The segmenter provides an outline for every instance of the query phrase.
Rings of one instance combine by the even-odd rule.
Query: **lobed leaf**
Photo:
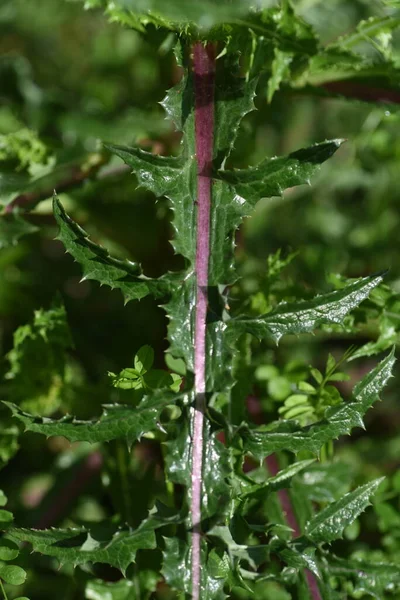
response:
[[[87,563],[107,563],[125,573],[127,568],[135,559],[137,551],[143,549],[153,549],[157,546],[154,531],[154,524],[150,525],[145,521],[134,531],[126,529],[108,530],[101,525],[93,527],[89,530],[85,528],[40,530],[18,528],[12,529],[9,533],[11,538],[19,542],[26,542],[32,545],[33,551],[42,553],[57,558],[61,564],[71,563],[75,566]]]
[[[90,443],[105,442],[115,439],[125,439],[129,445],[141,438],[144,434],[157,428],[161,412],[165,407],[174,403],[180,397],[166,392],[144,398],[137,407],[125,405],[111,405],[103,407],[103,413],[97,420],[89,421],[80,421],[68,415],[59,419],[42,418],[21,411],[18,406],[8,402],[4,402],[10,409],[15,417],[24,424],[26,430],[49,436],[65,436],[70,442],[85,441]]]
[[[281,196],[285,189],[304,184],[310,184],[310,179],[317,171],[322,163],[329,159],[339,148],[345,140],[337,139],[316,144],[308,148],[301,149],[292,153],[285,157],[276,157],[266,159],[254,167],[240,170],[226,171],[219,171],[218,175],[223,180],[228,182],[234,188],[235,192],[248,201],[252,207],[263,197]]]
[[[269,313],[256,318],[250,317],[237,317],[228,322],[228,326],[234,336],[246,332],[260,338],[272,338],[277,343],[283,335],[304,333],[311,332],[319,326],[325,324],[340,324],[348,313],[366,299],[371,291],[383,281],[383,273],[359,279],[343,288],[326,294],[317,296],[312,300],[293,303],[282,303]]]
[[[107,250],[91,241],[85,231],[67,215],[59,200],[55,197],[53,203],[54,214],[60,229],[58,237],[63,243],[66,249],[81,266],[84,274],[83,279],[94,280],[103,285],[109,286],[113,289],[120,289],[123,294],[125,303],[142,298],[149,294],[162,297],[168,290],[169,286],[166,280],[153,280],[142,275],[140,266],[136,263],[111,257]]]
[[[363,427],[363,417],[367,411],[378,398],[381,391],[391,376],[395,359],[394,350],[357,384],[353,393],[353,400],[349,402],[343,402],[326,410],[324,419],[305,427],[301,427],[294,421],[281,421],[262,428],[254,429],[243,428],[238,430],[238,434],[243,438],[244,448],[260,460],[273,453],[282,450],[290,451],[294,453],[304,450],[317,454],[325,443],[331,440],[336,439],[341,435],[349,434],[353,427]]]

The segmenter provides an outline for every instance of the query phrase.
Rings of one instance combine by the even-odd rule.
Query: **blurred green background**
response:
[[[68,212],[87,230],[93,240],[106,246],[114,255],[140,261],[146,274],[158,275],[180,264],[168,241],[172,235],[168,203],[140,189],[118,159],[105,155],[101,141],[140,146],[161,154],[178,153],[180,137],[165,118],[159,102],[181,75],[174,62],[171,36],[154,29],[146,36],[108,21],[100,10],[84,11],[81,2],[62,0],[1,0],[0,9],[0,202],[5,205],[31,178],[41,176],[44,189],[56,188]],[[243,282],[232,291],[232,310],[240,304],[243,291],[252,295],[253,307],[259,303],[268,256],[281,249],[281,256],[297,253],[282,275],[276,297],[288,298],[299,294],[305,297],[331,288],[336,280],[332,273],[353,278],[388,269],[392,342],[398,342],[400,277],[400,190],[398,183],[400,156],[400,120],[397,105],[374,105],[347,99],[312,96],[283,89],[267,104],[265,80],[260,83],[256,112],[246,116],[230,162],[232,167],[253,164],[267,156],[284,154],[325,139],[345,137],[347,141],[309,186],[289,190],[283,198],[263,199],[238,235],[237,260]],[[139,347],[148,343],[156,350],[156,364],[162,368],[166,346],[166,316],[151,298],[124,306],[121,294],[87,281],[80,283],[80,269],[55,238],[57,234],[49,199],[39,203],[26,220],[38,229],[11,245],[0,243],[0,339],[2,376],[10,370],[8,355],[17,328],[33,320],[34,310],[49,308],[61,296],[65,304],[72,340],[67,351],[65,382],[51,397],[40,405],[42,414],[71,412],[84,419],[99,413],[101,404],[117,399],[107,380],[107,371],[117,372],[130,364]],[[361,540],[353,542],[355,531],[349,531],[340,551],[394,560],[400,559],[400,527],[399,498],[400,415],[398,394],[395,383],[385,394],[385,400],[367,417],[368,433],[358,430],[352,440],[339,443],[336,454],[347,462],[349,478],[360,482],[382,474],[388,475],[387,488],[381,492],[380,507],[363,517]],[[36,526],[44,520],[55,493],[88,455],[88,447],[73,451],[64,443],[26,434],[21,440],[21,448],[0,474],[0,487],[6,490],[19,525]],[[339,358],[351,344],[359,347],[379,336],[379,321],[372,318],[357,334],[335,331],[288,341],[278,349],[254,344],[253,368],[271,361],[285,386],[284,364],[324,367],[329,351]],[[382,2],[369,0],[297,0],[295,7],[315,28],[325,42],[354,27],[361,19],[382,14]],[[83,570],[70,579],[68,567],[56,572],[53,560],[35,557],[35,567],[23,592],[33,600],[82,598]],[[84,520],[98,520],[113,512],[111,494],[104,493],[97,470],[73,502],[58,514],[52,525]],[[260,380],[254,390],[263,397],[266,412],[274,414],[285,395],[279,386]],[[377,361],[373,357],[357,360],[347,368],[353,382]],[[62,192],[62,184],[87,167],[93,175],[81,185]],[[14,454],[6,435],[12,425],[3,412],[4,443],[0,443],[1,461]],[[154,476],[143,466],[135,470],[136,487]],[[11,152],[13,137],[27,139],[23,151]],[[277,598],[277,590],[267,591],[264,598]],[[2,386],[3,398],[9,393],[7,378]],[[48,372],[38,384],[48,386]],[[155,597],[164,598],[162,588]]]

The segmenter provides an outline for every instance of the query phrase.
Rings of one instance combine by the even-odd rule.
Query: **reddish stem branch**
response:
[[[392,90],[378,87],[374,87],[353,81],[343,81],[328,82],[320,86],[329,92],[343,96],[350,99],[356,99],[368,102],[389,103],[400,104],[400,92],[393,89]]]
[[[278,496],[281,507],[287,522],[293,531],[294,537],[299,537],[301,534],[301,530],[294,512],[288,491],[287,489],[282,489],[278,491]],[[321,600],[321,596],[319,590],[317,581],[314,574],[306,568],[305,570],[305,574],[310,595],[311,600]],[[265,465],[272,476],[275,476],[280,470],[277,458],[275,454],[272,454],[265,459]]]
[[[197,229],[196,252],[196,305],[194,349],[195,391],[196,396],[193,419],[192,475],[191,492],[192,552],[192,600],[200,600],[201,548],[201,505],[203,450],[203,436],[206,381],[206,332],[208,273],[210,246],[210,220],[214,118],[215,48],[213,44],[204,45],[198,41],[193,48],[193,64],[195,107],[195,127],[197,174]]]

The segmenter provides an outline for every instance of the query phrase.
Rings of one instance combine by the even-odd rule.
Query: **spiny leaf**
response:
[[[204,518],[218,514],[220,517],[225,514],[229,506],[229,502],[231,497],[231,487],[227,479],[231,472],[229,461],[229,451],[221,442],[216,439],[216,434],[211,432],[210,423],[206,424],[204,436],[204,449],[203,476],[202,507],[202,514]]]
[[[204,518],[209,518],[216,514],[223,515],[229,505],[232,491],[228,480],[231,470],[229,464],[229,450],[216,438],[216,434],[211,431],[210,424],[206,423],[204,434],[205,449],[203,463],[202,504],[202,514]],[[187,426],[177,422],[174,426],[177,435],[165,444],[168,450],[166,457],[166,467],[169,480],[189,487],[191,475],[191,438]]]
[[[32,544],[33,550],[57,558],[61,564],[72,563],[76,566],[90,562],[97,563],[107,563],[119,569],[124,573],[129,565],[135,561],[137,551],[141,549],[154,549],[156,545],[154,530],[154,524],[144,521],[135,531],[126,529],[106,528],[102,525],[94,526],[89,530],[85,528],[40,530],[17,528],[9,532],[12,539],[21,542],[27,542]]]
[[[323,568],[328,577],[333,577],[343,580],[352,582],[354,589],[354,593],[370,595],[377,600],[382,600],[387,597],[386,593],[398,592],[400,588],[400,567],[395,564],[380,562],[382,563],[376,563],[365,560],[351,559],[350,558],[342,559],[331,554],[325,556],[323,560]]]
[[[66,249],[82,267],[84,275],[83,279],[91,279],[108,286],[120,289],[126,302],[136,299],[140,299],[149,294],[160,296],[164,295],[168,290],[168,284],[166,280],[152,280],[141,274],[140,266],[136,263],[111,257],[105,248],[96,244],[89,239],[87,233],[67,215],[59,200],[55,197],[53,203],[54,214],[60,229],[58,238],[62,241]]]
[[[370,503],[370,499],[384,478],[380,478],[376,480],[359,487],[355,490],[348,493],[339,500],[329,505],[315,516],[306,524],[305,531],[305,535],[311,540],[316,543],[328,543],[343,536],[343,530],[355,520],[365,509]]]
[[[103,6],[112,19],[143,31],[148,24],[152,24],[169,29],[186,31],[190,26],[205,31],[219,24],[230,22],[249,13],[250,9],[268,8],[274,4],[273,0],[253,0],[252,4],[245,0],[201,0],[196,3],[188,3],[183,0],[173,0],[166,3],[162,0],[86,0],[84,4],[88,7]]]
[[[290,484],[290,480],[296,475],[314,463],[314,459],[310,459],[308,460],[298,461],[286,468],[281,470],[278,474],[270,478],[264,483],[255,484],[250,481],[246,481],[247,485],[243,485],[243,489],[239,496],[241,498],[247,498],[250,496],[262,494],[266,496],[270,492],[286,487]]]
[[[163,553],[163,562],[162,573],[166,581],[172,588],[190,595],[192,590],[191,585],[191,555],[189,547],[182,539],[176,538],[164,538],[165,546]],[[207,560],[207,551],[205,543],[202,544],[202,563],[203,567],[201,571],[201,600],[225,600],[227,597],[223,590],[227,578],[229,573],[229,563],[224,555],[220,556],[214,551],[209,552]]]
[[[247,332],[259,338],[269,337],[278,342],[283,335],[311,332],[320,325],[332,323],[340,324],[349,312],[367,298],[371,290],[383,281],[383,275],[379,274],[360,279],[339,290],[315,297],[313,300],[293,303],[283,303],[269,313],[256,318],[237,317],[228,322],[228,326],[235,337],[240,333]]]
[[[109,441],[115,439],[125,439],[129,445],[140,438],[143,434],[153,430],[157,427],[162,410],[167,406],[174,403],[180,396],[166,393],[155,394],[151,397],[144,398],[137,407],[125,405],[110,405],[104,407],[102,416],[98,420],[90,421],[79,421],[70,416],[65,416],[58,420],[38,417],[23,412],[14,404],[5,402],[12,412],[14,416],[24,424],[26,430],[50,436],[65,436],[70,442],[83,441],[93,443]]]
[[[349,434],[353,427],[363,427],[362,419],[366,412],[378,398],[381,391],[391,376],[394,360],[394,348],[393,351],[365,377],[356,386],[353,393],[353,400],[349,402],[343,402],[326,410],[324,419],[306,427],[301,427],[294,421],[281,421],[262,428],[238,430],[238,434],[243,437],[245,449],[260,460],[271,454],[280,450],[286,450],[296,453],[302,450],[307,450],[316,454],[327,441],[336,439],[341,435]]]
[[[247,200],[252,207],[263,197],[281,196],[285,189],[304,184],[310,184],[310,178],[319,169],[320,165],[331,157],[345,141],[339,139],[323,142],[294,152],[285,157],[276,157],[266,159],[254,167],[240,170],[226,171],[219,171],[219,177],[232,185],[236,193]]]

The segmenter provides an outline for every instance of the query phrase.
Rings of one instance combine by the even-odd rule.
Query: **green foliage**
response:
[[[370,502],[370,498],[383,479],[379,479],[363,486],[347,494],[341,499],[331,504],[308,522],[305,529],[305,535],[314,542],[319,543],[328,543],[342,536],[344,529],[357,518],[360,513],[363,512]]]
[[[370,230],[360,229],[364,211],[351,208],[366,185],[365,180],[388,150],[390,138],[357,139],[357,153],[364,147],[363,167],[341,209],[329,205],[347,181],[341,165],[354,150],[335,123],[334,104],[322,105],[326,95],[357,96],[376,79],[365,100],[396,99],[398,78],[397,17],[392,11],[378,15],[364,7],[350,31],[327,43],[320,41],[318,12],[331,9],[319,2],[259,2],[232,1],[87,0],[84,7],[102,9],[116,24],[102,30],[102,10],[81,14],[79,2],[60,8],[78,19],[72,52],[58,65],[40,55],[35,77],[18,61],[0,69],[0,82],[11,80],[10,94],[18,106],[13,120],[0,111],[0,200],[5,208],[0,223],[0,238],[9,308],[18,293],[33,284],[20,276],[41,251],[33,245],[55,235],[47,201],[55,186],[53,208],[59,241],[43,244],[46,261],[57,265],[50,279],[33,269],[32,279],[41,279],[33,303],[45,305],[52,289],[61,289],[67,303],[36,311],[32,324],[26,325],[29,310],[19,313],[12,349],[8,329],[4,330],[7,365],[3,366],[2,400],[11,413],[0,430],[0,459],[5,466],[21,443],[21,473],[14,477],[13,512],[0,510],[0,520],[7,535],[0,542],[0,581],[21,586],[19,592],[48,599],[62,594],[60,580],[66,582],[65,596],[107,600],[193,598],[197,600],[304,598],[338,599],[366,595],[380,599],[399,590],[398,477],[392,476],[394,450],[384,466],[346,461],[347,440],[334,441],[366,423],[380,432],[391,395],[372,424],[367,413],[380,397],[393,372],[399,325],[397,282],[392,288],[382,284],[387,266],[365,252],[365,241],[354,263],[339,262],[336,251],[350,252],[350,240],[369,240]],[[316,106],[329,112],[329,126],[299,136],[302,114],[291,120],[280,100],[293,91],[314,95],[311,122],[320,125]],[[269,255],[261,270],[247,255],[246,221],[270,228],[270,236],[259,235]],[[59,39],[63,28],[49,3],[49,17],[39,10],[38,27]],[[146,108],[173,83],[161,104],[177,131],[173,135],[154,110]],[[87,47],[88,31],[100,31],[100,41],[86,53],[96,55],[97,67],[91,70],[79,46]],[[17,543],[30,544],[35,554],[18,558],[33,575],[26,581],[22,567],[4,564],[18,557]],[[50,70],[53,78],[73,63],[62,89],[41,88]],[[351,363],[348,375],[340,370],[343,361],[371,357],[393,348],[383,359]],[[328,239],[324,253],[314,250],[314,237],[323,231]],[[34,9],[23,7],[22,30],[33,20]],[[383,234],[396,219],[389,209],[382,227]],[[99,152],[97,137],[116,140]],[[261,217],[288,210],[292,219]],[[353,128],[368,129],[352,111]],[[328,266],[352,277],[327,276]],[[381,555],[373,554],[378,534],[382,539]],[[381,208],[374,205],[371,221],[379,221]],[[393,180],[399,153],[391,155]],[[0,9],[0,29],[10,17]],[[304,106],[300,93],[290,105]],[[149,255],[143,249],[151,240],[156,240]],[[61,245],[77,264],[62,257]],[[86,96],[75,107],[82,85]],[[33,210],[28,222],[18,213]],[[179,65],[171,72],[172,51]],[[19,423],[26,429],[19,442]],[[376,491],[374,507],[365,513]],[[59,569],[55,585],[49,579]],[[13,296],[12,281],[20,286]]]
[[[246,449],[257,458],[262,459],[274,452],[284,449],[295,453],[306,450],[317,454],[325,443],[331,440],[337,439],[341,435],[349,434],[354,427],[363,427],[363,418],[366,412],[379,397],[381,391],[391,376],[394,360],[393,350],[381,363],[355,386],[353,393],[353,398],[351,402],[341,402],[326,409],[323,419],[303,428],[294,420],[281,420],[263,427],[250,429],[246,426],[238,433],[242,437]]]
[[[0,162],[15,161],[20,169],[24,169],[29,168],[31,175],[36,165],[44,165],[47,161],[47,151],[46,147],[30,129],[23,129],[13,133],[0,136]]]
[[[125,389],[142,390],[148,393],[161,388],[169,388],[175,392],[179,392],[182,381],[182,377],[175,373],[168,374],[165,370],[153,369],[154,355],[153,349],[148,345],[140,348],[134,359],[134,368],[128,368],[124,369],[117,375],[113,373],[109,373],[113,386],[120,389]]]
[[[154,430],[159,425],[161,412],[176,401],[177,397],[167,392],[153,395],[143,399],[137,407],[133,407],[126,405],[111,405],[104,408],[102,416],[94,421],[83,421],[77,420],[70,416],[66,416],[58,420],[36,417],[21,411],[15,404],[4,402],[24,425],[27,430],[51,436],[60,435],[66,437],[70,442],[81,441],[86,441],[93,443],[115,439],[125,439],[129,445],[141,438],[144,434]]]
[[[10,366],[5,377],[9,381],[8,390],[8,396],[11,401],[21,406],[22,409],[32,410],[44,414],[52,413],[60,405],[62,396],[66,361],[66,352],[72,345],[64,306],[57,303],[50,310],[39,310],[35,312],[33,323],[18,328],[14,335],[14,346],[7,356]]]
[[[3,583],[15,586],[20,586],[25,582],[27,575],[24,569],[17,565],[8,564],[10,561],[14,561],[19,555],[19,548],[15,543],[3,535],[0,539],[0,586],[1,590],[5,596],[5,593]],[[0,513],[1,530],[8,529],[13,519],[13,514],[1,508]],[[4,493],[0,490],[0,506],[3,506],[7,504],[7,498]],[[30,599],[20,597],[15,600],[28,600]]]

